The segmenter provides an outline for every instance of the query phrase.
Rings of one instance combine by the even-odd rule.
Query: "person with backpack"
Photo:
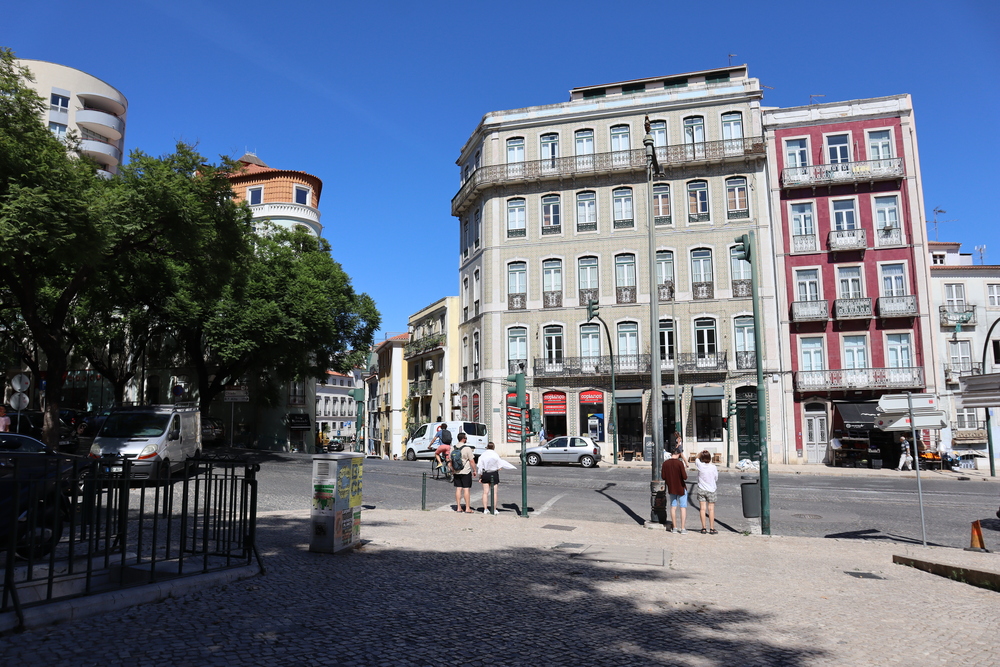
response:
[[[465,508],[464,513],[475,513],[471,506],[471,489],[473,476],[477,474],[473,447],[466,445],[467,435],[461,431],[458,435],[458,444],[451,449],[450,462],[454,474],[453,481],[456,491],[456,511],[463,512],[461,502],[464,489]]]
[[[451,451],[452,436],[447,427],[447,423],[442,423],[439,428],[430,446],[430,448],[435,450],[435,459],[438,465],[446,464]]]

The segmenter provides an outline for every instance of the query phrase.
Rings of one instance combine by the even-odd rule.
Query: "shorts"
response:
[[[696,488],[696,497],[699,503],[705,502],[706,503],[717,503],[717,492],[704,490],[700,488]]]
[[[484,484],[499,485],[499,470],[495,471],[484,471],[480,477],[480,481]]]
[[[472,472],[462,474],[455,474],[453,478],[453,483],[456,488],[464,488],[471,489],[472,485]]]
[[[435,450],[435,455],[439,455],[443,458],[450,454],[451,446],[443,444],[438,446]]]
[[[687,498],[686,492],[681,494],[669,494],[671,507],[679,507],[684,508],[688,507]]]

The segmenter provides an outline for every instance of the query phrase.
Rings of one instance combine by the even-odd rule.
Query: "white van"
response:
[[[202,452],[200,413],[196,407],[169,405],[116,407],[108,416],[94,440],[90,453],[94,457],[126,458],[131,460],[131,477],[135,479],[166,477],[167,471],[182,468],[186,459]],[[121,473],[121,465],[108,464],[112,473]]]
[[[429,448],[437,432],[438,427],[442,422],[427,422],[420,426],[406,442],[405,456],[407,460],[429,459],[434,457],[434,449]],[[467,445],[473,446],[476,459],[484,453],[489,440],[486,426],[480,423],[463,421],[446,421],[447,427],[452,435],[452,446],[456,446],[458,442],[458,435],[461,431],[467,435]]]

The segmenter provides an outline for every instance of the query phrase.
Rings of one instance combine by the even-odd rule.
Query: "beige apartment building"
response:
[[[540,408],[547,435],[595,434],[609,459],[613,450],[608,418],[615,404],[619,448],[624,458],[651,455],[650,400],[662,400],[665,435],[674,432],[674,376],[678,379],[682,432],[687,451],[707,449],[723,460],[755,456],[756,382],[750,264],[732,256],[737,236],[756,229],[764,328],[763,335],[772,462],[787,459],[782,419],[774,267],[769,221],[766,155],[761,122],[761,86],[745,65],[573,89],[567,102],[487,113],[460,151],[461,186],[451,205],[460,227],[460,399],[462,418],[485,422],[501,453],[511,454],[520,446],[516,420],[507,418],[506,376],[523,369],[527,377],[530,407]],[[648,182],[644,141],[646,117],[662,174]],[[656,271],[659,327],[650,327],[650,271]],[[651,397],[651,368],[662,371],[662,397]],[[587,302],[596,299],[607,330],[596,320],[587,322]],[[655,262],[649,261],[650,222],[655,236]],[[724,422],[738,402],[736,419]],[[612,398],[612,368],[617,390]],[[652,197],[652,218],[646,213]]]
[[[408,367],[408,394],[407,427],[408,431],[430,421],[460,419],[460,403],[457,389],[460,375],[460,361],[456,345],[459,338],[459,298],[455,296],[444,297],[413,314],[409,319],[410,341],[403,347],[403,357]]]

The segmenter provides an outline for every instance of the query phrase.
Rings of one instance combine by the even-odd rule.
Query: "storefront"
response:
[[[566,393],[557,391],[548,391],[543,394],[543,423],[547,440],[562,435],[567,435],[567,412]]]
[[[616,427],[618,435],[618,448],[622,456],[628,460],[636,454],[643,451],[643,442],[642,389],[618,389],[615,393],[615,402],[617,410],[616,421]]]
[[[894,467],[899,458],[900,450],[898,442],[894,442],[893,433],[881,431],[875,428],[877,402],[866,403],[834,403],[837,412],[831,445],[830,464],[839,467],[871,468]]]
[[[600,390],[585,390],[579,394],[580,434],[589,436],[600,442],[605,441],[604,393]]]
[[[725,388],[721,385],[694,386],[692,393],[694,412],[695,436],[698,443],[723,442],[724,437],[723,422],[724,413],[722,404],[725,397]]]

